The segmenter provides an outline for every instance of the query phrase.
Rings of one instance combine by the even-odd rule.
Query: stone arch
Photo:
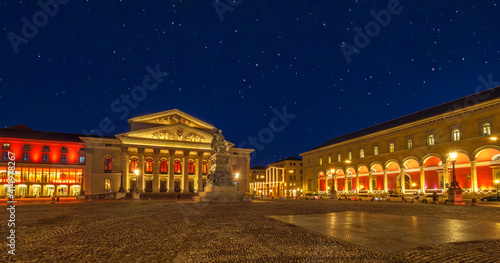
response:
[[[401,163],[403,164],[403,166],[407,164],[409,162],[411,163],[412,160],[416,162],[418,167],[419,165],[420,167],[421,163],[420,161],[417,157],[411,156],[408,157],[404,159],[403,159]]]
[[[396,163],[400,168],[400,162],[396,159],[389,159],[389,160],[385,162],[384,167],[386,170],[391,163]]]
[[[500,146],[494,145],[484,145],[486,146],[482,146],[476,149],[473,153],[474,160],[479,161],[477,158],[481,153],[484,153],[484,151],[491,150],[495,150],[499,152],[500,152]],[[492,159],[494,157],[493,155]]]
[[[440,154],[435,153],[431,153],[426,155],[421,159],[421,164],[425,166],[425,164],[430,158],[434,157],[439,158],[442,163],[444,159]]]

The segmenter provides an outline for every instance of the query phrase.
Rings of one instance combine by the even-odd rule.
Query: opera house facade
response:
[[[15,155],[16,168],[15,196],[74,196],[82,194],[89,195],[112,193],[121,191],[130,192],[137,189],[141,192],[150,193],[196,193],[202,191],[207,179],[210,167],[211,146],[212,136],[219,130],[207,123],[175,109],[134,118],[127,120],[131,131],[113,136],[102,136],[94,137],[85,135],[35,131],[21,125],[0,129],[0,142],[2,146],[2,158],[0,162],[0,183],[5,184],[0,189],[0,195],[5,196],[8,189],[7,183],[9,154]],[[251,149],[234,148],[234,144],[230,143],[230,162],[233,173],[237,176],[236,183],[240,192],[248,192],[248,183]]]

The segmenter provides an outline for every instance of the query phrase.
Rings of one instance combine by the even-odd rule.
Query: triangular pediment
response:
[[[149,127],[168,126],[178,124],[182,124],[190,127],[214,131],[218,130],[215,127],[207,123],[176,109],[166,111],[133,118],[128,120],[129,125],[130,125],[132,130],[142,129],[143,128]]]
[[[145,144],[150,145],[152,144],[160,146],[187,146],[202,145],[209,148],[213,135],[205,131],[180,123],[174,124],[132,131],[116,135],[116,136],[122,143],[133,144]]]

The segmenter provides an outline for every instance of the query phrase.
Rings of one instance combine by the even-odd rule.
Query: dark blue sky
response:
[[[390,22],[372,35],[369,43],[350,56],[351,62],[347,62],[340,47],[342,42],[355,47],[356,26],[365,32],[365,25],[375,20],[370,11],[387,10],[388,1],[257,1],[243,0],[219,17],[211,1],[156,1],[106,0],[70,1],[56,10],[51,6],[52,17],[35,1],[3,1],[0,5],[0,23],[3,37],[0,43],[0,96],[1,126],[6,127],[22,123],[36,130],[78,133],[99,128],[99,121],[107,117],[116,126],[108,135],[129,131],[127,123],[120,118],[123,112],[114,112],[110,105],[122,95],[130,95],[134,87],[140,85],[147,72],[144,67],[159,65],[169,75],[134,108],[130,108],[127,118],[177,108],[224,130],[225,138],[238,145],[267,128],[274,115],[273,110],[286,107],[288,113],[296,115],[281,132],[273,134],[273,140],[265,144],[257,140],[265,148],[258,151],[251,165],[264,165],[288,156],[295,156],[331,138],[477,92],[480,76],[500,82],[500,35],[498,27],[499,4],[494,1],[400,1],[400,14],[392,14]],[[23,17],[39,26],[36,34],[28,30],[23,34]],[[225,0],[218,7],[229,6]],[[12,42],[19,49],[16,54]]]

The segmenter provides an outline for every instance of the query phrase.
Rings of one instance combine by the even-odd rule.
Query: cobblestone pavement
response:
[[[424,246],[391,254],[386,254],[365,248],[355,244],[270,218],[271,215],[301,215],[350,211],[370,213],[402,215],[435,218],[469,220],[500,223],[500,209],[496,207],[480,206],[476,207],[466,206],[461,207],[415,203],[386,203],[307,200],[291,200],[287,201],[257,201],[250,203],[224,204],[197,204],[188,202],[176,203],[171,201],[107,202],[24,205],[16,207],[16,256],[8,256],[6,245],[0,255],[0,262],[497,262],[500,257],[500,239],[451,243]],[[4,212],[0,212],[1,234],[6,238],[8,214],[4,207]]]

